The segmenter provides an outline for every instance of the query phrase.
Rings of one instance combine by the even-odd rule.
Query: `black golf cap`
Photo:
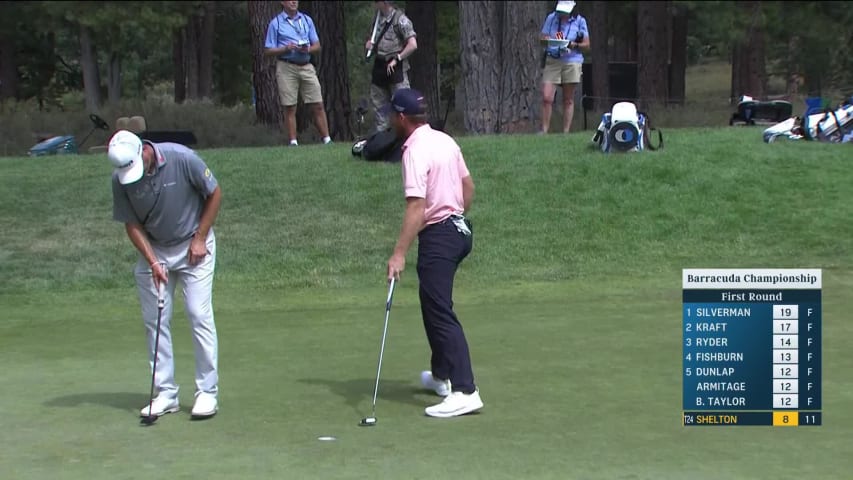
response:
[[[421,92],[410,88],[398,89],[395,93],[394,93],[388,106],[386,106],[386,111],[392,111],[406,115],[422,115],[426,113],[426,106],[424,96]]]

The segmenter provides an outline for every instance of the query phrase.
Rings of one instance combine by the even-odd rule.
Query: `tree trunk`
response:
[[[107,90],[109,103],[114,106],[119,103],[121,96],[121,86],[122,82],[121,73],[121,58],[119,52],[112,52],[110,55],[110,61],[108,67],[108,79]]]
[[[186,35],[184,39],[184,56],[187,84],[187,99],[196,101],[199,97],[199,47],[200,19],[196,16],[191,16],[188,20],[186,27]]]
[[[820,97],[822,94],[822,84],[823,74],[822,70],[814,67],[807,67],[805,73],[805,80],[807,95],[811,97]]]
[[[53,81],[56,70],[56,34],[53,30],[45,34],[36,34],[39,41],[39,52],[34,60],[35,65],[32,65],[31,73],[37,89],[36,95],[38,102],[40,111],[44,109],[46,103],[62,108],[56,101],[55,96],[51,90],[51,82]]]
[[[730,61],[731,67],[730,98],[730,103],[735,104],[737,103],[738,93],[740,91],[742,66],[741,41],[736,41],[731,48],[731,57]]]
[[[755,1],[753,8],[753,23],[750,33],[748,44],[749,86],[753,90],[757,92],[756,95],[763,98],[766,94],[766,86],[767,80],[766,69],[765,40],[764,25],[761,2]]]
[[[417,36],[418,50],[409,58],[411,67],[409,74],[412,87],[424,94],[429,114],[432,119],[441,119],[438,69],[437,32],[438,28],[436,2],[424,0],[407,3],[406,14],[413,23]]]
[[[664,103],[667,99],[668,85],[667,31],[663,26],[668,20],[667,2],[663,1],[645,1],[637,3],[638,85],[638,107],[642,109],[649,109],[652,105]]]
[[[17,66],[15,59],[15,50],[13,41],[11,37],[0,33],[0,101],[8,99],[16,98],[17,94],[18,75]]]
[[[18,75],[16,59],[16,44],[13,31],[9,25],[4,28],[0,28],[0,101],[7,99],[16,98],[17,94]],[[16,4],[9,2],[4,2],[0,4],[0,14],[4,19],[9,20],[16,18]]]
[[[186,76],[184,54],[184,40],[186,33],[186,29],[182,27],[174,32],[173,41],[173,64],[174,86],[174,99],[175,103],[183,103],[186,99]]]
[[[501,42],[495,41],[502,38],[501,12],[503,8],[502,1],[471,1],[459,2],[461,63],[465,103],[464,112],[464,124],[467,132],[481,134],[488,134],[497,132],[499,125],[501,90]]]
[[[352,112],[349,83],[346,26],[344,14],[345,2],[340,1],[313,2],[314,14],[312,18],[318,27],[318,34],[322,48],[319,53],[318,76],[322,89],[324,104],[326,110],[330,135],[334,140],[350,140],[354,138],[351,116]]]
[[[217,5],[217,1],[206,1],[203,7],[204,14],[201,20],[201,28],[199,34],[199,56],[198,79],[198,94],[200,98],[211,99],[213,94],[213,55],[215,35],[215,18]]]
[[[766,78],[764,19],[760,1],[743,1],[737,2],[738,12],[748,20],[745,35],[734,43],[732,50],[732,83],[731,99],[734,103],[742,95],[748,95],[758,99],[762,98],[765,94]]]
[[[794,31],[787,40],[786,45],[786,54],[783,60],[786,86],[786,95],[790,97],[796,95],[799,90],[799,82],[801,71],[798,64],[799,60],[800,36],[798,31]],[[780,24],[785,26],[796,25],[797,9],[782,8],[780,14],[781,15]],[[800,2],[796,2],[790,5],[794,5]]]
[[[314,116],[308,107],[307,109],[300,95],[297,100],[297,110],[296,114],[297,126],[297,132],[300,137],[308,133],[312,134],[313,138],[303,140],[317,141],[319,133],[315,127]],[[317,21],[314,9],[314,4],[323,2],[316,2],[309,0],[304,0],[299,2],[299,10],[308,15],[313,19],[318,30],[318,37],[320,34],[321,25]],[[319,76],[318,70],[318,79],[321,83],[321,90],[323,90],[322,80]],[[314,55],[322,56],[322,51]],[[325,47],[321,37],[321,46]],[[315,62],[318,66],[320,62]]]
[[[83,80],[86,108],[90,113],[94,113],[98,112],[101,104],[100,83],[100,78],[96,54],[89,29],[84,26],[80,26],[79,37],[81,56],[80,62],[83,76]]]
[[[688,17],[686,8],[680,5],[676,5],[672,16],[671,65],[671,76],[669,84],[669,98],[671,103],[680,105],[684,105],[686,93],[686,73],[688,57],[687,52],[688,26]]]
[[[638,38],[638,30],[636,10],[637,4],[646,2],[614,2],[608,1],[609,6],[608,11],[608,29],[613,35],[613,47],[608,52],[611,56],[609,61],[616,62],[636,62],[638,55],[638,42],[642,43]],[[591,38],[595,33],[591,32]]]
[[[800,82],[800,69],[797,63],[797,57],[799,50],[799,36],[793,34],[789,39],[787,43],[786,80],[786,92],[788,96],[798,95]]]
[[[545,12],[540,2],[527,1],[525,2],[499,2],[502,19],[500,60],[501,64],[499,114],[499,124],[497,128],[500,133],[532,133],[539,121],[541,71],[538,64],[538,59],[535,53],[540,51],[539,42],[541,23]]]
[[[592,93],[595,97],[595,112],[601,112],[609,110],[611,106],[609,82],[608,40],[609,34],[607,26],[608,2],[602,0],[592,1],[592,13],[590,17],[590,34],[592,65]]]
[[[256,101],[255,109],[258,121],[264,124],[273,125],[280,125],[282,118],[282,112],[278,96],[275,69],[275,59],[264,56],[264,43],[269,23],[280,12],[280,5],[274,2],[262,1],[248,1],[248,7],[251,37],[253,82]]]

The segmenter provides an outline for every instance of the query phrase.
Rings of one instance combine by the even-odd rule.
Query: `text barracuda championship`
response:
[[[818,277],[810,274],[802,273],[801,274],[787,275],[782,274],[776,275],[739,274],[717,275],[699,275],[687,274],[687,283],[739,283],[743,282],[768,284],[787,283],[797,283],[815,285],[818,281]]]

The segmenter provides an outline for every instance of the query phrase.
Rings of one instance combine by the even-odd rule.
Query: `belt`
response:
[[[430,227],[447,226],[455,226],[454,220],[465,218],[464,216],[454,214],[443,220],[426,226],[422,231],[429,229]]]
[[[300,66],[304,66],[310,63],[311,62],[297,62],[292,60],[286,59],[279,59],[279,61],[281,61],[295,65]]]

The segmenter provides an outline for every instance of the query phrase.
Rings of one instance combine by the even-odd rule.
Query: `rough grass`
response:
[[[190,102],[179,105],[167,99],[157,97],[146,101],[138,100],[127,100],[116,106],[104,106],[99,114],[111,128],[107,131],[96,129],[80,148],[81,153],[88,153],[91,147],[104,145],[115,128],[118,117],[144,115],[149,130],[192,130],[198,140],[198,145],[207,148],[215,148],[238,145],[246,147],[278,145],[283,142],[281,130],[257,124],[252,106],[240,105],[229,107],[218,106],[205,102]],[[93,126],[86,111],[79,107],[61,111],[40,111],[29,104],[11,104],[0,105],[0,156],[22,156],[42,138],[63,135],[74,135],[79,145],[92,130]]]
[[[136,412],[145,402],[149,381],[139,309],[131,277],[134,254],[121,226],[110,220],[109,169],[103,156],[0,160],[0,363],[0,409],[4,414],[0,461],[4,479],[125,479],[164,474],[174,478],[428,478],[681,479],[747,479],[786,478],[835,479],[853,470],[847,441],[853,425],[850,342],[853,332],[845,314],[851,309],[851,174],[843,145],[761,142],[759,128],[674,131],[664,151],[609,157],[588,149],[588,134],[467,138],[459,139],[478,187],[474,209],[475,249],[458,274],[456,306],[470,341],[475,372],[486,406],[480,415],[442,422],[424,418],[421,409],[436,399],[417,389],[417,372],[427,365],[428,350],[422,329],[411,257],[392,312],[375,429],[358,428],[357,421],[369,413],[385,296],[384,265],[398,231],[402,208],[399,166],[352,161],[347,146],[201,151],[224,187],[224,206],[216,228],[219,243],[215,304],[220,341],[221,413],[210,422],[190,422],[186,413],[192,404],[192,346],[184,318],[177,307],[173,331],[183,413],[162,418],[154,428],[140,429]],[[792,429],[755,428],[687,429],[681,426],[681,269],[689,267],[808,267],[824,269],[823,427]],[[336,443],[317,442],[319,435],[336,435]]]
[[[148,100],[125,100],[119,106],[104,106],[101,115],[113,129],[117,117],[140,115],[145,116],[152,130],[193,130],[198,139],[200,148],[249,147],[282,145],[285,141],[280,130],[256,124],[254,111],[250,105],[224,107],[202,102],[191,102],[181,105],[174,104],[167,92],[152,92]],[[686,76],[687,103],[682,107],[656,108],[649,111],[653,125],[667,129],[686,127],[714,127],[727,125],[734,108],[729,104],[730,66],[722,62],[712,62],[690,67]],[[90,132],[92,125],[78,97],[77,103],[69,103],[64,111],[39,111],[34,104],[0,104],[0,156],[23,156],[40,138],[55,135],[75,135],[79,143]],[[365,80],[370,74],[363,62],[353,66],[353,75],[359,79],[353,82],[351,94],[354,106],[365,93]],[[447,130],[460,135],[464,133],[462,111],[456,110],[448,115]],[[108,139],[108,132],[96,130],[80,150],[87,154],[90,147],[104,144]],[[559,93],[552,118],[552,131],[560,131],[562,123],[562,104]],[[578,101],[572,130],[578,131],[584,128],[583,112]],[[587,129],[596,129],[602,112],[588,112],[587,117]],[[317,142],[316,130],[311,126],[301,137],[302,144]],[[800,97],[792,99],[795,113],[803,110],[804,104]],[[440,115],[444,115],[446,105],[442,102]],[[372,123],[369,114],[366,123]]]

